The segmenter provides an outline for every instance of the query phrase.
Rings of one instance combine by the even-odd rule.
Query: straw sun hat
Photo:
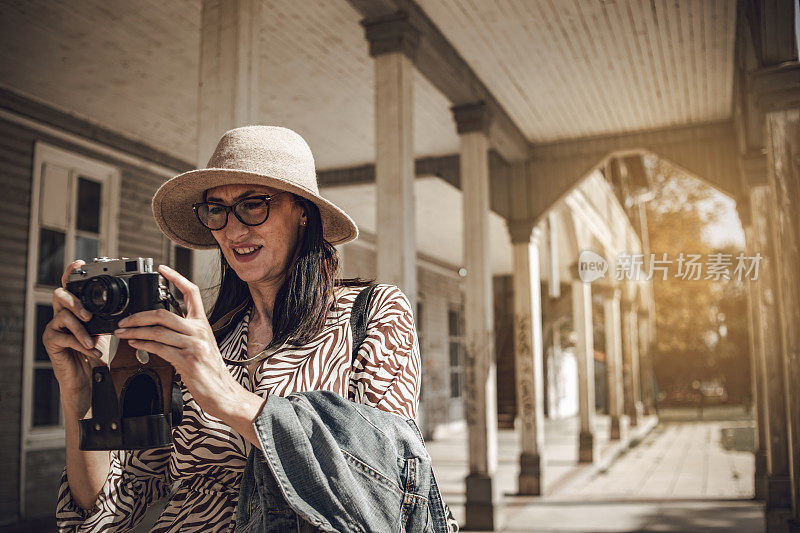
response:
[[[332,244],[342,244],[358,237],[358,228],[352,219],[343,210],[324,198],[319,193],[313,155],[305,140],[298,134],[290,129],[274,126],[248,126],[231,130],[224,134],[205,168],[185,172],[170,179],[157,190],[152,201],[154,217],[164,234],[177,244],[194,249],[213,249],[217,243],[210,231],[197,220],[192,208],[193,203],[201,202],[205,191],[217,186],[229,184],[257,184],[291,192],[312,202],[319,208],[324,238]]]

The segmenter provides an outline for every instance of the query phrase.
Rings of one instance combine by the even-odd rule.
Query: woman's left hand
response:
[[[119,322],[120,328],[113,332],[119,339],[127,339],[131,346],[157,355],[173,365],[187,388],[204,412],[223,420],[227,417],[228,411],[242,395],[251,395],[232,376],[224,364],[211,327],[205,315],[199,288],[177,272],[162,264],[158,270],[169,281],[182,292],[187,310],[185,319],[165,309],[146,311],[133,314]]]

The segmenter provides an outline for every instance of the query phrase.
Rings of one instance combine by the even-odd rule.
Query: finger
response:
[[[132,339],[133,340],[128,340],[128,344],[135,349],[143,350],[161,357],[177,369],[178,365],[183,362],[183,358],[180,354],[179,350],[174,347],[166,345],[156,341]]]
[[[189,337],[162,326],[151,326],[149,327],[123,328],[115,330],[113,334],[121,339],[142,340],[147,340],[156,341],[165,345],[181,349],[189,345]]]
[[[78,259],[80,260],[76,260],[69,264],[65,271],[62,275],[61,282],[62,287],[65,287],[69,277],[73,272],[75,270],[84,265],[85,265],[85,261]]]
[[[53,330],[51,333],[51,340],[52,344],[60,348],[68,348],[81,353],[92,361],[98,363],[102,363],[102,351],[95,349],[88,349],[83,345],[72,335],[63,331]]]
[[[52,329],[59,330],[67,330],[81,342],[87,349],[91,349],[95,347],[95,341],[88,333],[81,322],[67,309],[63,309],[57,313],[49,324]]]
[[[206,317],[199,289],[196,285],[188,280],[182,275],[166,265],[160,265],[158,269],[163,276],[180,290],[184,297],[184,300],[187,306],[187,315],[196,318]]]
[[[188,322],[181,317],[165,309],[158,309],[156,310],[142,311],[131,315],[120,321],[118,324],[121,328],[131,328],[160,325],[168,328],[185,335],[192,335],[192,330]]]
[[[85,322],[91,319],[92,315],[89,311],[84,308],[78,297],[63,288],[58,288],[54,290],[53,303],[54,314],[65,308],[70,310],[75,315]]]

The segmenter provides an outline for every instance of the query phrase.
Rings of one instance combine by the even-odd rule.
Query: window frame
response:
[[[77,193],[78,178],[82,177],[102,183],[98,240],[98,254],[116,258],[118,251],[118,221],[121,174],[119,168],[37,140],[34,147],[28,242],[28,261],[26,277],[25,314],[23,356],[23,376],[21,406],[21,446],[22,458],[30,451],[64,447],[65,436],[63,413],[59,408],[59,424],[54,426],[34,427],[32,418],[33,414],[34,376],[36,368],[52,368],[50,362],[35,361],[36,341],[36,305],[51,305],[53,288],[37,284],[40,223],[40,208],[42,201],[42,185],[43,169],[45,164],[57,165],[68,169],[69,210],[65,235],[65,259],[74,256],[76,237],[83,233],[76,229]]]

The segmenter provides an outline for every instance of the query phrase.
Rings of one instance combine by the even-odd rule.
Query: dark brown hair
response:
[[[334,288],[338,286],[365,286],[375,281],[358,278],[335,279],[339,263],[338,253],[335,247],[323,238],[322,224],[319,210],[313,202],[293,194],[294,201],[305,210],[307,222],[303,236],[298,244],[299,249],[296,258],[290,267],[285,280],[276,296],[272,317],[273,338],[268,347],[279,346],[287,340],[289,344],[301,345],[310,341],[322,330],[329,310],[335,305]],[[220,263],[221,275],[218,295],[209,315],[209,322],[213,325],[232,310],[241,307],[240,311],[222,327],[214,331],[218,344],[239,321],[252,302],[252,298],[247,283],[241,280],[225,259],[224,254],[220,253]]]

